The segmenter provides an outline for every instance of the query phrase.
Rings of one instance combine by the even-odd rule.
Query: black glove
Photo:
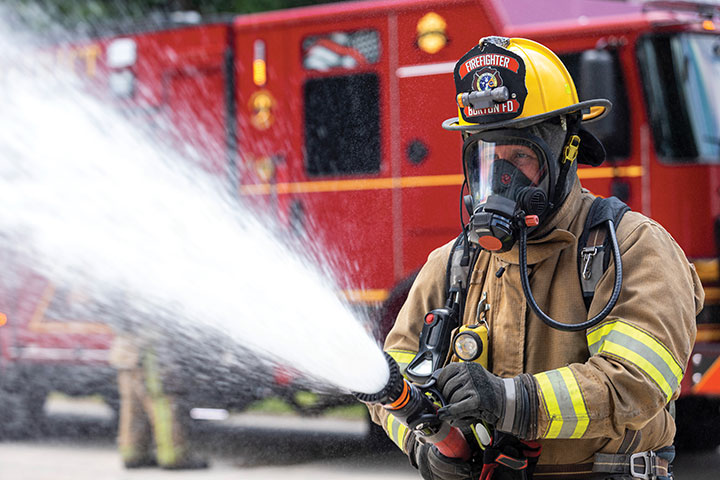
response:
[[[473,474],[473,470],[471,464],[462,460],[450,458],[442,455],[434,445],[420,442],[414,434],[407,442],[410,442],[408,454],[411,464],[418,469],[421,475],[424,480],[467,480],[478,476]]]
[[[472,423],[482,420],[495,426],[497,430],[509,433],[520,438],[532,440],[536,435],[538,400],[535,382],[529,374],[522,374],[510,379],[500,378],[487,371],[482,365],[472,362],[454,362],[443,368],[437,378],[437,385],[446,401],[446,406],[438,411],[439,418],[455,424]]]

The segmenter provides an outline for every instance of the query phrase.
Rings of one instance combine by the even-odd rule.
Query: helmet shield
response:
[[[465,139],[463,153],[465,174],[475,207],[486,203],[488,198],[492,195],[500,196],[516,202],[527,214],[544,215],[548,203],[541,206],[530,202],[530,193],[539,190],[545,193],[545,199],[551,198],[555,181],[556,169],[556,156],[546,141],[526,130],[507,129],[470,135]]]

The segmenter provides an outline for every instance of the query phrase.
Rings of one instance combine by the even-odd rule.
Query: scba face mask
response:
[[[558,173],[558,157],[565,141],[566,130],[559,124],[545,124],[522,129],[511,129],[497,130],[467,135],[464,142],[463,159],[466,178],[471,193],[465,202],[471,215],[468,235],[470,240],[487,250],[501,252],[510,250],[515,243],[520,222],[526,222],[527,227],[535,227],[551,213]]]

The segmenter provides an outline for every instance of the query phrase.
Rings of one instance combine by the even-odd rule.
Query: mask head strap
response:
[[[580,127],[580,115],[569,115],[560,121],[567,121],[567,132],[564,146],[560,155],[559,162],[559,171],[558,178],[554,194],[552,200],[551,208],[560,204],[563,200],[568,174],[577,158],[581,140],[578,134]]]

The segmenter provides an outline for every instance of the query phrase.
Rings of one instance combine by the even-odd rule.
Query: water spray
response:
[[[181,149],[144,123],[93,97],[78,79],[32,45],[25,45],[9,30],[0,7],[0,98],[3,106],[0,133],[0,254],[13,260],[13,266],[4,265],[1,282],[11,282],[31,270],[57,286],[80,291],[105,308],[90,319],[111,324],[120,316],[142,318],[146,325],[166,319],[172,326],[174,348],[184,353],[195,348],[211,355],[219,349],[216,341],[197,337],[194,332],[215,332],[228,342],[253,350],[243,361],[255,365],[258,356],[302,372],[311,387],[332,391],[378,390],[387,382],[387,367],[375,339],[339,294],[342,268],[330,271],[328,258],[317,262],[322,245],[312,247],[313,241],[292,242],[276,233],[284,228],[273,223],[273,215],[260,216],[229,191],[223,179],[199,167],[203,159],[192,155],[192,144]],[[255,383],[268,382],[267,370],[242,380]],[[222,148],[215,152],[200,151],[209,158],[225,158]]]

